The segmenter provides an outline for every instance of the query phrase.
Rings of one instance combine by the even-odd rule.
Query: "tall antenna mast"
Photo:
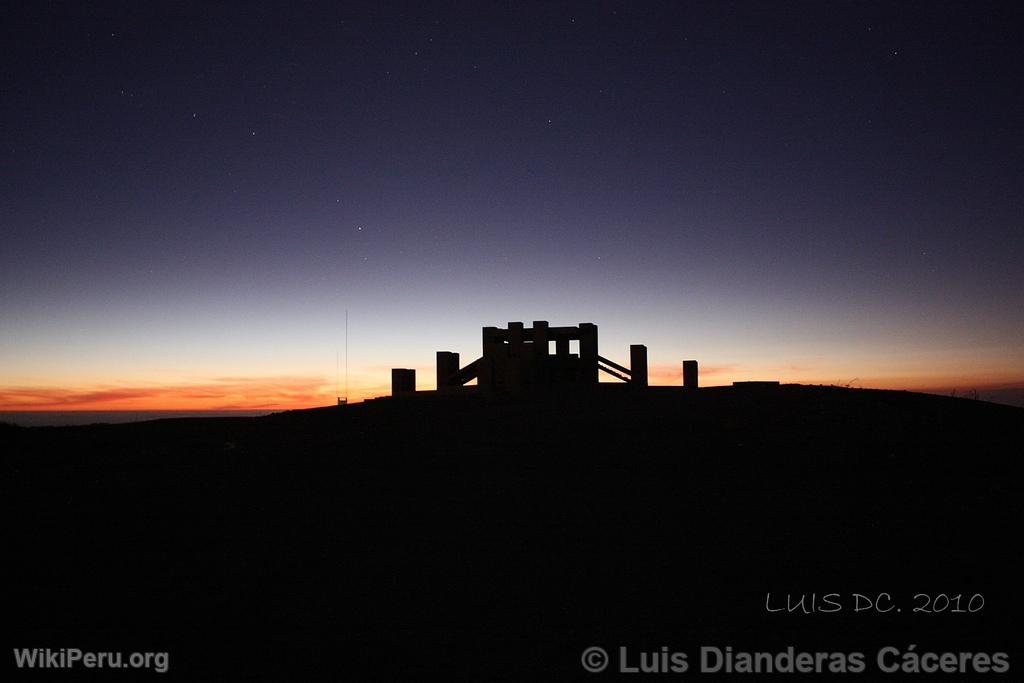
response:
[[[348,379],[348,308],[345,311],[345,402],[347,405],[349,388]]]
[[[344,396],[341,395],[340,378],[340,355],[336,347],[336,398],[338,407],[339,406],[348,404],[348,308],[345,311],[345,385]]]

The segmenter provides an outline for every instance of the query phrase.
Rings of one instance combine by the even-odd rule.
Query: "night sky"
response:
[[[756,379],[944,390],[1024,384],[1024,21],[1015,3],[711,2],[240,4],[233,8],[133,3],[31,3],[5,16],[2,31],[0,213],[0,408],[256,408],[333,404],[347,308],[351,397],[387,394],[390,367],[418,367],[421,388],[432,388],[435,350],[459,351],[466,362],[480,354],[480,327],[516,320],[599,324],[602,356],[628,363],[628,343],[648,344],[653,384],[680,384],[682,358],[700,359],[704,386]]]

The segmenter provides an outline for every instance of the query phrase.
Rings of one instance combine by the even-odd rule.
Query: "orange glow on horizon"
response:
[[[283,410],[335,405],[336,391],[333,383],[320,376],[278,376],[274,377],[226,377],[183,383],[118,383],[82,385],[72,387],[34,386],[0,386],[0,411],[198,410]],[[785,383],[816,384],[885,389],[944,392],[954,389],[964,391],[1024,386],[1024,378],[1013,376],[960,377],[936,376],[897,377],[880,375],[851,379],[825,378],[806,375],[802,372],[743,368],[734,364],[707,364],[700,367],[701,385],[706,387],[728,385],[735,381],[755,379],[779,380]],[[351,386],[348,399],[352,403],[390,394],[389,376],[375,368]],[[652,365],[649,370],[651,386],[681,386],[681,366],[674,365]],[[417,368],[418,390],[433,390],[433,368]]]
[[[184,384],[108,384],[67,388],[29,386],[0,387],[0,410],[9,411],[40,410],[50,411],[71,410],[97,411],[102,410],[283,410],[332,405],[337,401],[334,386],[321,377],[287,376],[283,377],[257,378],[228,377]],[[387,387],[370,386],[350,391],[349,401],[355,402],[386,393]]]

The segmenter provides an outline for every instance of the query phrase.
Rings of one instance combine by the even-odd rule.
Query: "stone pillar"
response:
[[[452,383],[452,379],[458,372],[460,368],[460,357],[458,353],[443,351],[438,351],[436,355],[436,368],[437,390],[440,392],[448,391],[458,386]]]
[[[522,356],[522,346],[524,342],[524,324],[521,322],[508,322],[508,331],[509,353],[511,357],[518,358]]]
[[[391,370],[392,392],[393,396],[413,394],[416,389],[416,373],[415,369],[394,368]]]
[[[550,381],[548,363],[549,325],[547,321],[534,321],[532,329],[532,348],[533,354],[531,376],[530,381],[536,385],[547,385]]]
[[[495,380],[494,376],[495,370],[495,361],[498,354],[503,351],[501,332],[497,327],[483,327],[482,332],[482,355],[478,368],[478,390],[484,392],[490,391],[494,389]]]
[[[683,360],[683,384],[684,388],[694,389],[698,389],[698,362],[695,360]]]
[[[535,347],[534,352],[536,357],[548,356],[549,330],[549,323],[546,321],[533,321],[533,335],[532,340]]]
[[[648,386],[648,375],[647,346],[640,344],[634,344],[630,346],[630,366],[631,384],[638,386],[644,387]]]
[[[598,357],[598,341],[597,326],[592,323],[581,323],[579,327],[580,333],[580,364],[581,376],[580,380],[584,383],[595,383],[599,382]]]
[[[525,357],[525,343],[524,322],[508,322],[508,334],[507,357],[503,365],[500,379],[502,387],[507,390],[516,391],[522,388],[525,382],[524,370],[528,363]]]

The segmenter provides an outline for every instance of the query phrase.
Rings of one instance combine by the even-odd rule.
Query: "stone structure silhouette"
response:
[[[682,365],[683,369],[683,387],[690,389],[694,389],[698,388],[698,362],[695,360],[684,360]]]
[[[391,369],[392,395],[410,394],[415,392],[416,382],[416,369],[396,368]]]
[[[631,367],[627,368],[598,355],[598,329],[594,323],[582,323],[577,326],[553,327],[546,321],[535,321],[529,329],[521,322],[509,322],[507,329],[486,326],[482,331],[482,356],[465,367],[459,367],[459,354],[446,351],[437,352],[437,385],[439,393],[455,390],[476,378],[478,390],[486,392],[517,391],[531,388],[564,385],[592,385],[598,383],[599,373],[603,371],[628,383],[647,386],[646,346],[631,345]],[[572,342],[578,343],[577,352],[571,352]]]
[[[438,350],[436,357],[437,393],[453,393],[471,390],[484,393],[511,392],[549,387],[597,385],[601,371],[633,386],[648,387],[647,346],[640,344],[630,345],[630,364],[628,368],[598,354],[598,329],[594,323],[581,323],[575,326],[552,326],[546,321],[534,321],[531,328],[520,322],[509,322],[507,328],[487,327],[482,328],[482,356],[462,367],[459,353]],[[392,369],[392,395],[408,394],[416,391],[414,370]],[[476,379],[476,388],[465,386]]]

